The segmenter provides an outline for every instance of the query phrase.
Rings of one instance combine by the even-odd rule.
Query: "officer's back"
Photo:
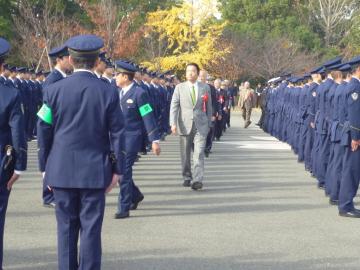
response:
[[[46,170],[50,185],[62,186],[66,186],[68,181],[74,184],[78,180],[78,188],[84,188],[88,185],[94,185],[103,188],[108,184],[103,182],[110,179],[111,172],[110,167],[106,168],[108,164],[103,167],[95,165],[107,157],[104,155],[110,151],[110,145],[105,112],[112,106],[120,104],[113,104],[117,96],[117,92],[107,84],[100,80],[92,73],[85,71],[74,72],[73,75],[48,87],[44,94],[44,102],[48,104],[51,108],[55,126],[54,135],[55,144],[53,145],[49,158],[50,163]],[[64,168],[79,168],[71,170],[64,170]],[[84,178],[88,182],[81,182]],[[94,183],[88,183],[93,179]],[[120,113],[117,117],[121,117]],[[99,179],[103,180],[101,183]]]
[[[111,190],[118,182],[122,173],[122,130],[123,126],[118,94],[116,90],[106,83],[98,79],[92,71],[98,59],[99,51],[103,46],[103,41],[98,37],[91,35],[81,35],[69,39],[66,44],[69,48],[70,56],[70,63],[75,67],[74,74],[53,84],[44,90],[44,104],[38,115],[40,119],[38,131],[39,155],[42,161],[41,170],[45,172],[45,179],[54,192],[58,233],[58,253],[59,269],[101,269],[101,231],[105,205],[105,192]],[[75,235],[69,239],[62,235]],[[80,247],[78,253],[78,237],[80,237]]]

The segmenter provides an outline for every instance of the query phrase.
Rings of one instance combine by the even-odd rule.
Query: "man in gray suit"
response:
[[[170,123],[172,132],[175,136],[177,132],[180,136],[180,144],[182,167],[182,173],[184,181],[183,186],[190,187],[194,190],[198,190],[203,187],[204,163],[204,152],[207,136],[211,125],[212,109],[211,93],[208,85],[197,81],[200,70],[198,65],[194,63],[189,63],[186,68],[186,77],[187,81],[179,84],[175,88],[171,103],[170,114]],[[191,154],[192,146],[194,146],[193,160],[194,168],[194,173],[191,172]]]

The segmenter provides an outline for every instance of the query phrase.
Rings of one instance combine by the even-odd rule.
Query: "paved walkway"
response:
[[[302,164],[298,164],[288,146],[273,139],[253,125],[247,130],[243,129],[239,113],[233,115],[231,128],[220,142],[215,143],[213,156],[206,160],[205,190],[196,193],[181,186],[178,137],[169,137],[163,144],[163,154],[159,158],[151,155],[141,158],[135,169],[135,180],[145,194],[145,199],[137,211],[132,212],[132,218],[123,221],[112,219],[116,209],[118,188],[108,196],[103,231],[103,270],[196,270],[209,269],[218,270],[241,269],[248,270],[259,269],[294,270],[317,269],[360,269],[360,220],[339,218],[335,207],[329,205],[321,190],[316,189],[315,180],[305,173]],[[56,270],[56,227],[54,210],[41,207],[41,178],[37,170],[36,144],[30,143],[29,170],[15,187],[10,199],[6,225],[4,263],[6,269]]]

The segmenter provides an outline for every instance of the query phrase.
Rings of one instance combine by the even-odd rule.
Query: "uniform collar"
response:
[[[84,69],[76,69],[75,68],[74,73],[81,72],[86,72],[90,73],[94,75],[94,72],[90,70]]]
[[[94,71],[94,73],[99,79],[103,77],[103,76],[96,71]]]
[[[66,73],[61,70],[60,68],[56,67],[55,66],[55,70],[57,70],[65,79],[67,77]]]
[[[104,78],[110,82],[111,84],[112,80],[112,79],[105,76],[102,76],[102,78]]]
[[[351,77],[355,79],[359,82],[360,82],[360,79],[359,79],[354,76]]]

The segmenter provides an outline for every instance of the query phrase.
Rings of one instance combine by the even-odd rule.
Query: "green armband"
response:
[[[142,106],[139,109],[139,110],[141,117],[143,117],[152,112],[153,110],[150,104],[146,104]]]
[[[51,125],[53,121],[52,117],[52,113],[51,108],[50,108],[45,104],[44,103],[39,111],[38,110],[37,116],[46,123],[50,125]]]

